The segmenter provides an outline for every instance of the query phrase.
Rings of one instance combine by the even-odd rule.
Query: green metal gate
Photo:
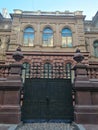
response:
[[[70,121],[69,122],[73,121],[73,112],[72,95],[72,87],[70,79],[40,79],[29,79],[29,78],[25,80],[24,91],[24,96],[22,110],[22,120],[25,122],[31,122],[34,120],[65,120],[66,122]]]

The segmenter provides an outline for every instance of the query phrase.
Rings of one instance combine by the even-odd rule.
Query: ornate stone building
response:
[[[9,15],[11,15],[11,19],[5,18],[0,14],[0,54],[0,60],[1,64],[3,63],[8,64],[12,62],[12,58],[10,56],[15,49],[20,45],[23,52],[25,56],[22,62],[28,62],[30,65],[34,59],[36,63],[36,60],[40,62],[45,63],[45,61],[49,60],[53,63],[53,60],[57,60],[64,63],[66,64],[68,62],[72,63],[74,66],[74,62],[72,58],[73,54],[78,47],[85,56],[85,58],[84,62],[89,65],[94,65],[94,66],[98,65],[98,21],[98,11],[91,21],[89,21],[85,20],[85,16],[82,13],[82,11],[70,12],[58,12],[60,11],[54,12],[44,12],[38,11],[36,12],[30,11],[14,10],[14,13]],[[32,58],[31,53],[35,55]]]
[[[25,82],[25,78],[38,78],[67,79],[72,79],[72,83],[74,80],[74,73],[70,71],[72,70],[70,69],[77,63],[73,59],[74,54],[77,49],[80,49],[84,57],[83,64],[87,65],[87,76],[89,79],[94,78],[94,79],[98,79],[98,11],[94,16],[91,21],[85,20],[86,16],[82,14],[82,11],[71,12],[67,11],[63,12],[55,11],[57,12],[43,12],[39,11],[35,12],[31,11],[24,11],[20,10],[16,9],[18,10],[14,10],[14,13],[10,14],[11,18],[4,18],[0,13],[0,59],[1,77],[6,78],[9,74],[9,65],[14,63],[14,58],[13,60],[12,55],[18,46],[20,46],[23,54],[24,54],[24,58],[21,61],[25,69],[22,70],[22,76],[23,82]],[[47,103],[48,101],[48,96],[46,99]],[[93,95],[93,100],[95,99]],[[97,96],[95,96],[96,98],[97,100]],[[80,118],[80,122],[82,122],[81,120]]]

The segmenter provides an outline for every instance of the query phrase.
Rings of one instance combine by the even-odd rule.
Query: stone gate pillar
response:
[[[77,63],[74,68],[75,72],[75,80],[74,84],[75,90],[75,101],[74,114],[75,122],[81,124],[98,124],[98,79],[89,79],[87,75],[87,67],[86,65],[81,63],[81,62],[84,58],[80,52],[80,50],[77,50],[75,55],[74,56],[74,60],[78,61],[77,62]]]
[[[1,79],[0,82],[0,123],[5,123],[16,124],[20,122],[21,120],[21,110],[19,100],[20,102],[20,90],[22,86],[22,83],[20,75],[22,67],[22,64],[21,66],[20,61],[23,57],[23,56],[20,49],[18,48],[16,52],[13,54],[13,58],[17,61],[11,65],[10,66],[10,73],[8,77],[9,78]]]

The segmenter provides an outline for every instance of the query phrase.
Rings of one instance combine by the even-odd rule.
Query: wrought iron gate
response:
[[[70,79],[52,79],[42,78],[38,78],[32,79],[28,78],[25,80],[24,93],[24,97],[22,109],[22,120],[28,122],[30,121],[31,122],[34,120],[63,120],[71,122],[73,119],[73,112],[72,95],[72,87]]]

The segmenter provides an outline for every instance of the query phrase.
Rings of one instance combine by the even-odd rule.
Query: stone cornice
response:
[[[26,18],[30,17],[28,18],[32,17],[30,18],[54,18],[52,19],[57,18],[61,18],[59,19],[64,18],[68,18],[66,19],[71,18],[77,18],[81,19],[79,18],[84,19],[85,17],[86,16],[82,15],[82,11],[68,12],[70,11],[60,12],[61,11],[50,12],[36,11],[24,11],[16,9],[16,11],[15,9],[13,14],[10,14],[13,20],[13,17]]]

